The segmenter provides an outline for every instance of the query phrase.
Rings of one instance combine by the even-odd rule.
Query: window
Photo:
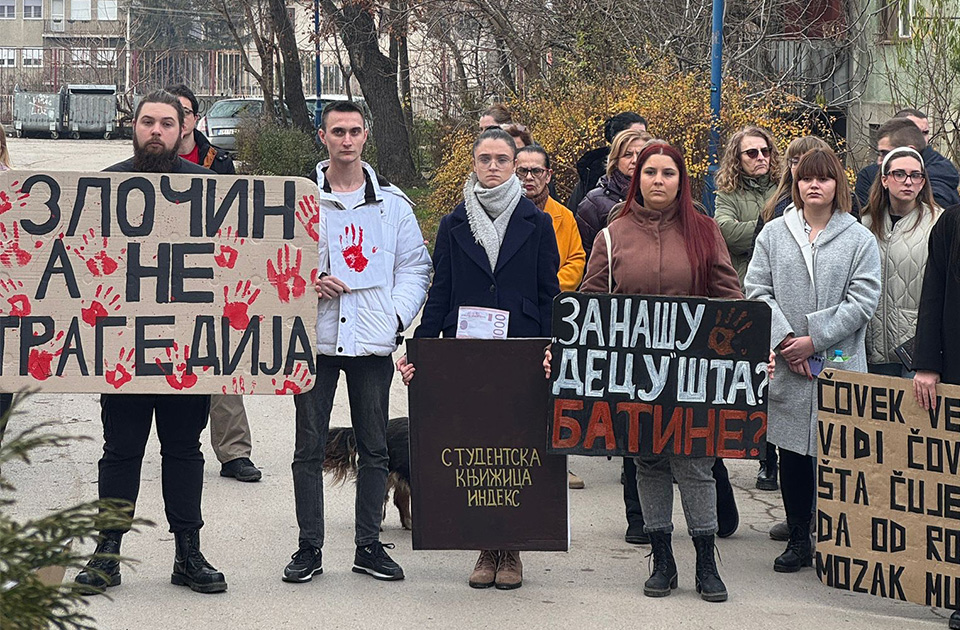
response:
[[[322,92],[329,94],[340,94],[344,93],[343,75],[338,65],[322,65]]]
[[[13,48],[0,48],[0,67],[12,67],[16,66],[17,49]]]
[[[900,7],[898,23],[898,36],[901,38],[910,38],[912,34],[912,19],[916,12],[915,0],[900,0]]]
[[[0,19],[14,19],[16,16],[16,0],[0,0]]]
[[[42,0],[23,0],[23,15],[24,19],[42,19],[43,15],[42,8]]]
[[[91,0],[71,0],[70,5],[70,19],[76,21],[87,21],[91,20]]]
[[[117,49],[97,49],[95,56],[97,67],[115,67],[117,63]]]
[[[101,21],[116,21],[117,19],[118,0],[97,0],[97,19]]]
[[[43,63],[43,48],[24,48],[22,51],[21,61],[23,68],[36,67],[42,67]]]
[[[88,48],[72,48],[70,51],[70,59],[72,64],[87,66],[91,63],[91,50]]]

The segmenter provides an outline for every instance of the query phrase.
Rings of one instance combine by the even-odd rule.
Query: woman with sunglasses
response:
[[[842,356],[844,360],[831,366],[861,372],[866,371],[865,340],[866,328],[877,307],[881,287],[879,253],[875,237],[850,214],[851,200],[846,174],[834,152],[828,148],[817,148],[803,155],[797,165],[792,190],[793,205],[783,216],[768,223],[758,237],[745,280],[748,298],[763,300],[772,308],[771,345],[777,355],[777,378],[770,381],[767,440],[780,448],[780,483],[789,529],[787,549],[773,563],[776,572],[796,572],[812,565],[811,520],[814,507],[817,446],[817,377],[826,357]]]
[[[899,147],[887,154],[881,164],[880,175],[873,184],[862,222],[874,235],[879,245],[882,268],[882,290],[878,309],[868,327],[866,343],[868,368],[871,373],[910,378],[912,374],[898,359],[894,350],[915,335],[922,283],[915,280],[922,277],[927,263],[929,237],[942,212],[935,204],[921,155],[911,147]]]
[[[517,150],[512,137],[504,129],[492,128],[482,132],[473,145],[473,170],[463,188],[464,201],[440,221],[433,258],[434,275],[415,338],[456,337],[458,311],[462,305],[509,311],[508,337],[551,337],[553,299],[560,291],[558,279],[559,255],[552,219],[525,196],[515,170]],[[474,588],[516,589],[522,585],[522,567],[519,551],[483,550],[467,582]],[[415,377],[415,367],[404,356],[396,364],[405,385]],[[481,380],[483,374],[471,374]]]

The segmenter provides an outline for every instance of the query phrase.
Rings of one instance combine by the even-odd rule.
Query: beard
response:
[[[179,136],[174,146],[168,150],[158,141],[151,140],[145,145],[140,145],[135,133],[133,140],[134,151],[133,162],[135,169],[139,172],[172,173],[179,160],[179,150],[182,140]]]

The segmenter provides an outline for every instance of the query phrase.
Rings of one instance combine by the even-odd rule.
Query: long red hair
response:
[[[707,295],[708,278],[717,256],[715,229],[712,219],[699,213],[694,206],[688,173],[681,153],[674,147],[663,142],[651,141],[642,150],[637,160],[637,165],[629,187],[625,202],[626,212],[621,213],[618,219],[631,211],[635,202],[640,205],[644,205],[640,189],[641,172],[646,161],[653,155],[665,155],[671,158],[677,167],[679,175],[678,206],[678,220],[693,275],[694,295]]]

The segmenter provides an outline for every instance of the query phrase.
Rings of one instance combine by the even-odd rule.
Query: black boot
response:
[[[703,600],[710,602],[723,602],[727,600],[728,596],[726,588],[719,575],[714,555],[715,547],[715,540],[713,535],[693,536],[693,540],[697,555],[696,564],[696,591],[700,593]]]
[[[790,536],[786,550],[780,556],[775,559],[774,568],[775,572],[788,573],[798,572],[803,567],[812,567],[812,549],[810,535],[810,520],[803,521],[789,521]]]
[[[737,531],[739,524],[739,515],[733,491],[726,468],[722,459],[717,458],[712,470],[716,485],[718,526],[717,537],[726,538],[732,535]]]
[[[950,630],[960,630],[960,611],[954,611],[951,616],[949,620],[949,626],[948,626]]]
[[[644,520],[638,492],[636,477],[636,467],[634,459],[624,457],[623,462],[622,476],[624,483],[623,496],[628,526],[624,538],[627,543],[634,544],[649,544],[650,539],[644,530]]]
[[[203,593],[215,593],[227,590],[227,584],[223,575],[208,563],[200,551],[199,529],[175,533],[176,556],[171,579],[172,584],[189,586],[193,591]]]
[[[85,595],[102,594],[106,588],[119,585],[121,581],[119,557],[122,533],[115,531],[102,532],[94,554],[74,580],[79,585],[78,590]]]
[[[666,532],[650,532],[649,536],[652,548],[653,564],[653,571],[644,584],[643,594],[649,597],[664,597],[670,595],[671,590],[678,587],[678,573],[676,563],[672,551],[671,534]]]
[[[770,491],[775,491],[779,489],[778,478],[778,461],[776,448],[773,444],[767,443],[766,458],[760,462],[760,468],[756,480],[756,488],[761,490]]]

